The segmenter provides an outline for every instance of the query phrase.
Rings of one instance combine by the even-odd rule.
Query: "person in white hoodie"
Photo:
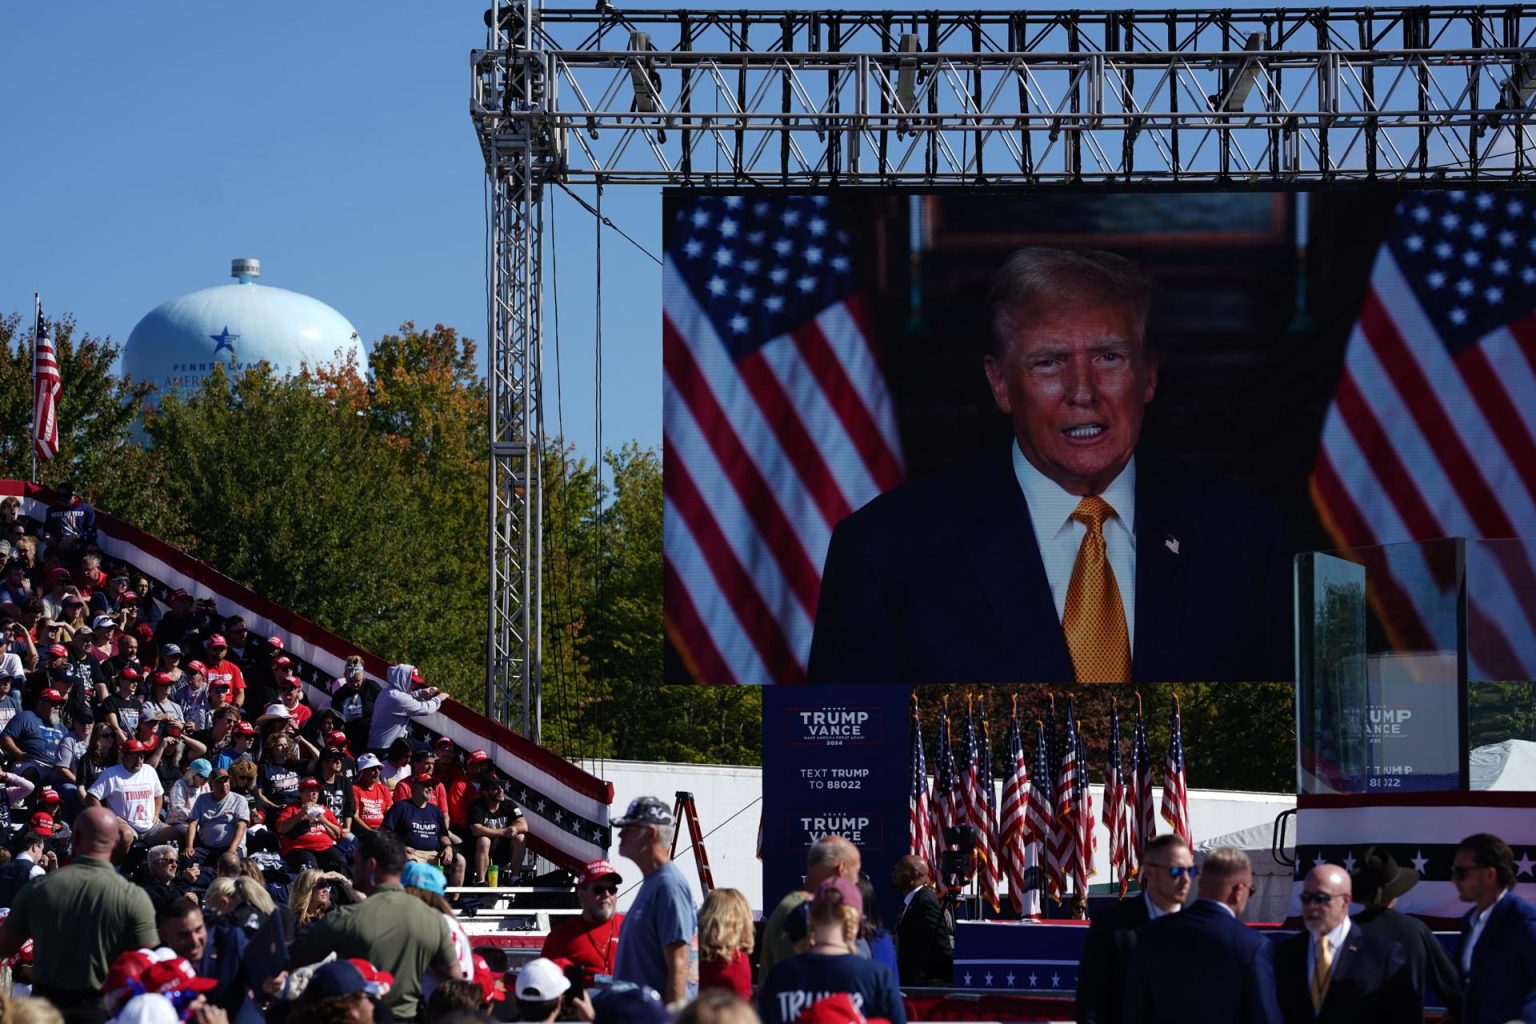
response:
[[[369,749],[382,757],[394,740],[407,737],[411,719],[425,716],[438,711],[445,697],[439,689],[427,685],[413,665],[399,664],[389,667],[386,677],[386,686],[377,698],[373,710],[367,745]]]

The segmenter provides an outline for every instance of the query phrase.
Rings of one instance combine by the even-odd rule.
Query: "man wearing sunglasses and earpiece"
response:
[[[1189,846],[1177,834],[1167,833],[1151,839],[1141,853],[1138,881],[1143,894],[1137,898],[1129,898],[1104,906],[1093,914],[1080,965],[1076,999],[1077,1024],[1116,1024],[1124,1019],[1122,999],[1139,930],[1150,921],[1180,910],[1188,898],[1194,877],[1198,874]]]
[[[1125,1020],[1150,1024],[1280,1024],[1281,1016],[1276,999],[1274,965],[1269,941],[1239,921],[1253,889],[1251,863],[1241,850],[1225,847],[1208,852],[1200,869],[1189,868],[1179,873],[1197,875],[1197,900],[1177,914],[1166,914],[1148,923],[1138,934],[1126,996]]]

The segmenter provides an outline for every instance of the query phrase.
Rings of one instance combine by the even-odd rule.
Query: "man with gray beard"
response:
[[[600,859],[586,864],[575,891],[582,911],[579,916],[568,918],[551,928],[539,955],[552,960],[562,958],[582,967],[589,987],[597,976],[612,976],[616,949],[624,916],[617,912],[617,893],[623,878],[608,860]]]

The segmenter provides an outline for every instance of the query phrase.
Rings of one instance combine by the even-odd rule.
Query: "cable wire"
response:
[[[662,259],[653,253],[635,239],[626,233],[611,220],[602,214],[600,208],[595,208],[563,183],[559,183],[559,187],[568,194],[579,204],[598,219],[599,223],[613,230],[644,254],[659,266],[663,265]],[[600,182],[598,186],[599,206],[601,197],[602,187]]]

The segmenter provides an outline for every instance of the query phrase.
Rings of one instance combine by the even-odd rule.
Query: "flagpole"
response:
[[[35,438],[36,426],[35,419],[36,415],[37,363],[37,342],[40,329],[40,293],[34,293],[35,312],[34,329],[32,336],[31,352],[32,358],[32,375],[34,402],[34,420],[33,427],[29,434],[31,454],[31,482],[36,484],[38,479],[37,466],[37,446]]]

